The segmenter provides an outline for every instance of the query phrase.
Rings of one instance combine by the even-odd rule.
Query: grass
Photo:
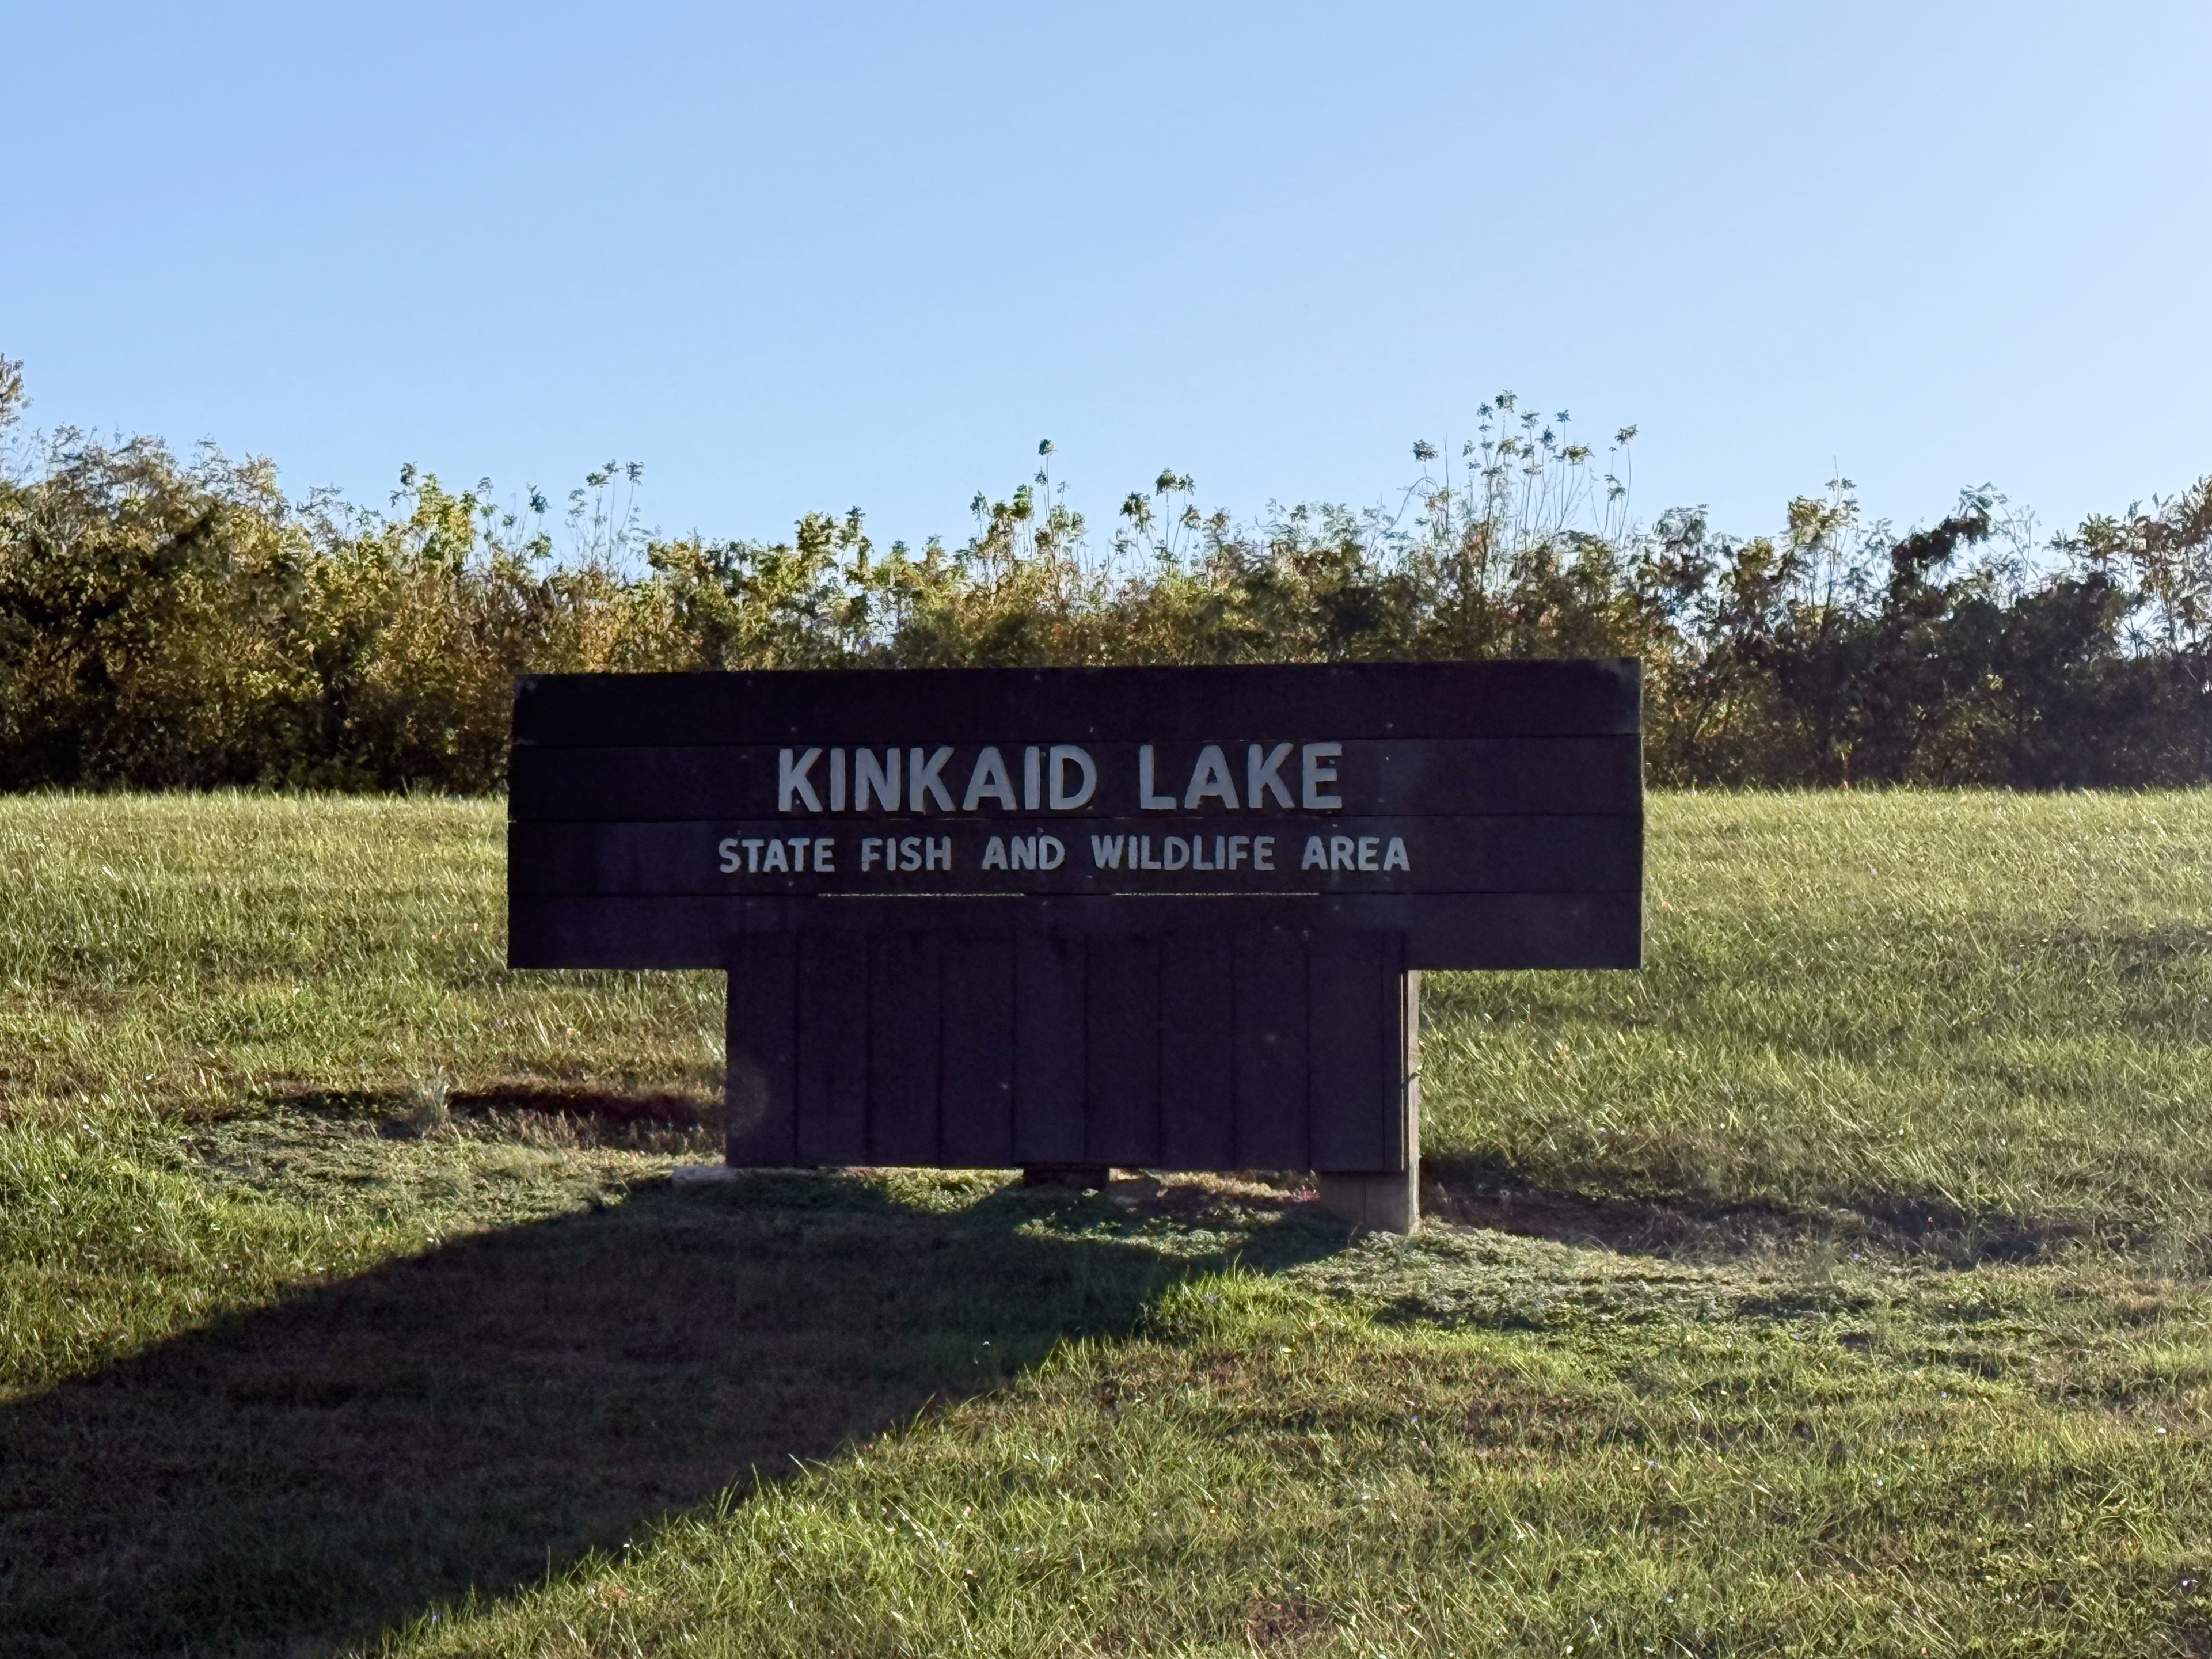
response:
[[[1660,797],[1652,805],[1649,966],[1641,975],[1432,975],[1425,990],[1429,1204],[1449,1220],[1415,1242],[1347,1236],[1294,1189],[1220,1181],[1120,1182],[1107,1194],[1024,1191],[994,1176],[861,1171],[672,1187],[668,1164],[711,1148],[720,1040],[717,975],[508,975],[501,964],[501,809],[489,802],[30,797],[0,804],[0,1649],[9,1654],[1540,1653],[2212,1653],[2212,1312],[2204,1285],[2212,1218],[2212,794]]]
[[[2066,1234],[2191,1249],[2212,1226],[2212,794],[2109,797],[1910,793],[1664,799],[1652,814],[1648,967],[1641,975],[1448,977],[1429,998],[1430,1139],[1446,1161],[1559,1188],[1706,1206],[1757,1206],[1945,1234],[1954,1249],[2028,1248]]]

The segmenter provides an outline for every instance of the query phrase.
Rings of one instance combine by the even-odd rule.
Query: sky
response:
[[[0,229],[0,354],[25,361],[33,425],[155,434],[273,457],[287,485],[380,501],[405,461],[512,500],[528,484],[557,496],[608,458],[643,463],[642,515],[664,532],[775,538],[802,511],[861,506],[878,539],[965,537],[972,495],[1010,491],[1052,440],[1054,475],[1097,529],[1165,465],[1194,476],[1200,503],[1252,520],[1273,501],[1381,501],[1415,477],[1414,440],[1458,445],[1488,395],[1508,387],[1596,443],[1633,422],[1636,514],[1694,502],[1739,534],[1776,528],[1788,499],[1847,474],[1869,513],[1907,524],[1948,512],[1961,487],[1991,483],[2056,528],[2212,473],[2211,7],[2196,3],[1297,5],[179,6],[4,2],[0,9],[13,167]]]

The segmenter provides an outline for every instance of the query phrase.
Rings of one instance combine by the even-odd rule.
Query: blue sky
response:
[[[1990,480],[2054,526],[2212,472],[2211,7],[2197,4],[875,7],[25,5],[4,9],[12,177],[0,226],[0,352],[27,360],[36,423],[155,432],[274,456],[288,483],[379,500],[402,464],[560,492],[611,455],[646,465],[645,516],[666,531],[771,536],[805,507],[864,506],[879,538],[964,535],[969,495],[1019,483],[1048,435],[1071,500],[1099,523],[1165,464],[1195,475],[1200,501],[1250,517],[1273,498],[1373,501],[1413,475],[1410,443],[1463,438],[1484,396],[1508,386],[1596,438],[1635,421],[1637,511],[1704,501],[1728,529],[1763,530],[1840,465],[1872,512],[1906,521],[1942,514],[1961,486]]]

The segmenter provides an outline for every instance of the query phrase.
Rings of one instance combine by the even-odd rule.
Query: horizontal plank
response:
[[[1635,891],[1641,880],[1641,819],[1634,817],[1342,817],[1319,823],[1254,818],[1251,834],[1233,833],[1217,818],[983,823],[939,819],[860,823],[820,819],[741,823],[515,823],[509,826],[509,892],[527,896],[1224,893],[1228,894]]]
[[[1575,894],[1370,895],[1315,897],[1224,898],[1207,896],[1004,898],[953,896],[893,898],[510,897],[507,958],[514,968],[665,969],[720,967],[730,939],[748,933],[927,931],[951,934],[1065,937],[1102,933],[1204,934],[1273,927],[1324,932],[1346,929],[1397,933],[1406,939],[1406,966],[1419,969],[1598,969],[1641,966],[1641,900],[1635,892]]]
[[[1573,738],[1350,740],[1317,765],[1335,775],[1317,787],[1341,801],[1343,812],[1413,816],[1511,813],[1605,814],[1637,811],[1641,798],[1641,742],[1633,735]],[[637,822],[768,817],[805,802],[796,788],[781,788],[781,756],[803,760],[806,747],[696,744],[668,747],[517,748],[513,757],[508,810],[516,821]],[[939,770],[955,809],[963,807],[975,782],[975,816],[1115,817],[1140,813],[1141,754],[1135,743],[1088,745],[1096,784],[1079,809],[1052,812],[1049,748],[1041,744],[1035,768],[1036,808],[1010,807],[993,787],[1000,781],[981,744],[959,745]],[[1227,767],[1227,790],[1209,789],[1189,810],[1229,820],[1273,811],[1295,817],[1328,816],[1304,811],[1300,750],[1280,754],[1288,736],[1216,736]],[[882,743],[868,750],[872,781],[866,812],[857,809],[860,753],[824,749],[805,769],[806,785],[832,817],[879,817],[910,803],[911,754],[898,757],[899,800],[887,807],[874,781],[891,769]],[[1153,793],[1182,801],[1215,777],[1200,773],[1200,744],[1186,738],[1155,744]],[[1010,742],[995,747],[1012,801],[1025,802],[1032,775],[1024,746]],[[1080,769],[1072,758],[1061,766],[1070,796],[1079,789]],[[1260,744],[1256,787],[1252,746]]]
[[[1219,732],[1350,738],[1632,735],[1640,728],[1640,674],[1634,661],[1607,659],[1440,663],[1371,663],[1114,668],[775,671],[724,673],[522,676],[516,683],[514,738],[521,746],[635,746],[639,744],[1018,743],[1202,740]]]

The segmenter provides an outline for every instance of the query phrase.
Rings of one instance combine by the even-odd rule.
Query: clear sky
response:
[[[0,217],[0,353],[27,360],[35,423],[151,432],[274,456],[288,483],[380,499],[401,463],[559,493],[609,456],[645,463],[644,514],[665,531],[771,536],[805,507],[862,505],[880,538],[965,534],[969,497],[1026,477],[1042,436],[1095,527],[1166,463],[1195,475],[1200,502],[1252,516],[1272,498],[1371,501],[1413,475],[1411,441],[1463,438],[1484,396],[1508,386],[1596,438],[1637,422],[1637,511],[1703,501],[1728,529],[1763,530],[1840,465],[1872,511],[1905,521],[1942,514],[1961,486],[1990,480],[2056,526],[2212,472],[2212,5],[2175,3],[1316,6],[186,6],[14,2],[0,10],[11,178]]]

